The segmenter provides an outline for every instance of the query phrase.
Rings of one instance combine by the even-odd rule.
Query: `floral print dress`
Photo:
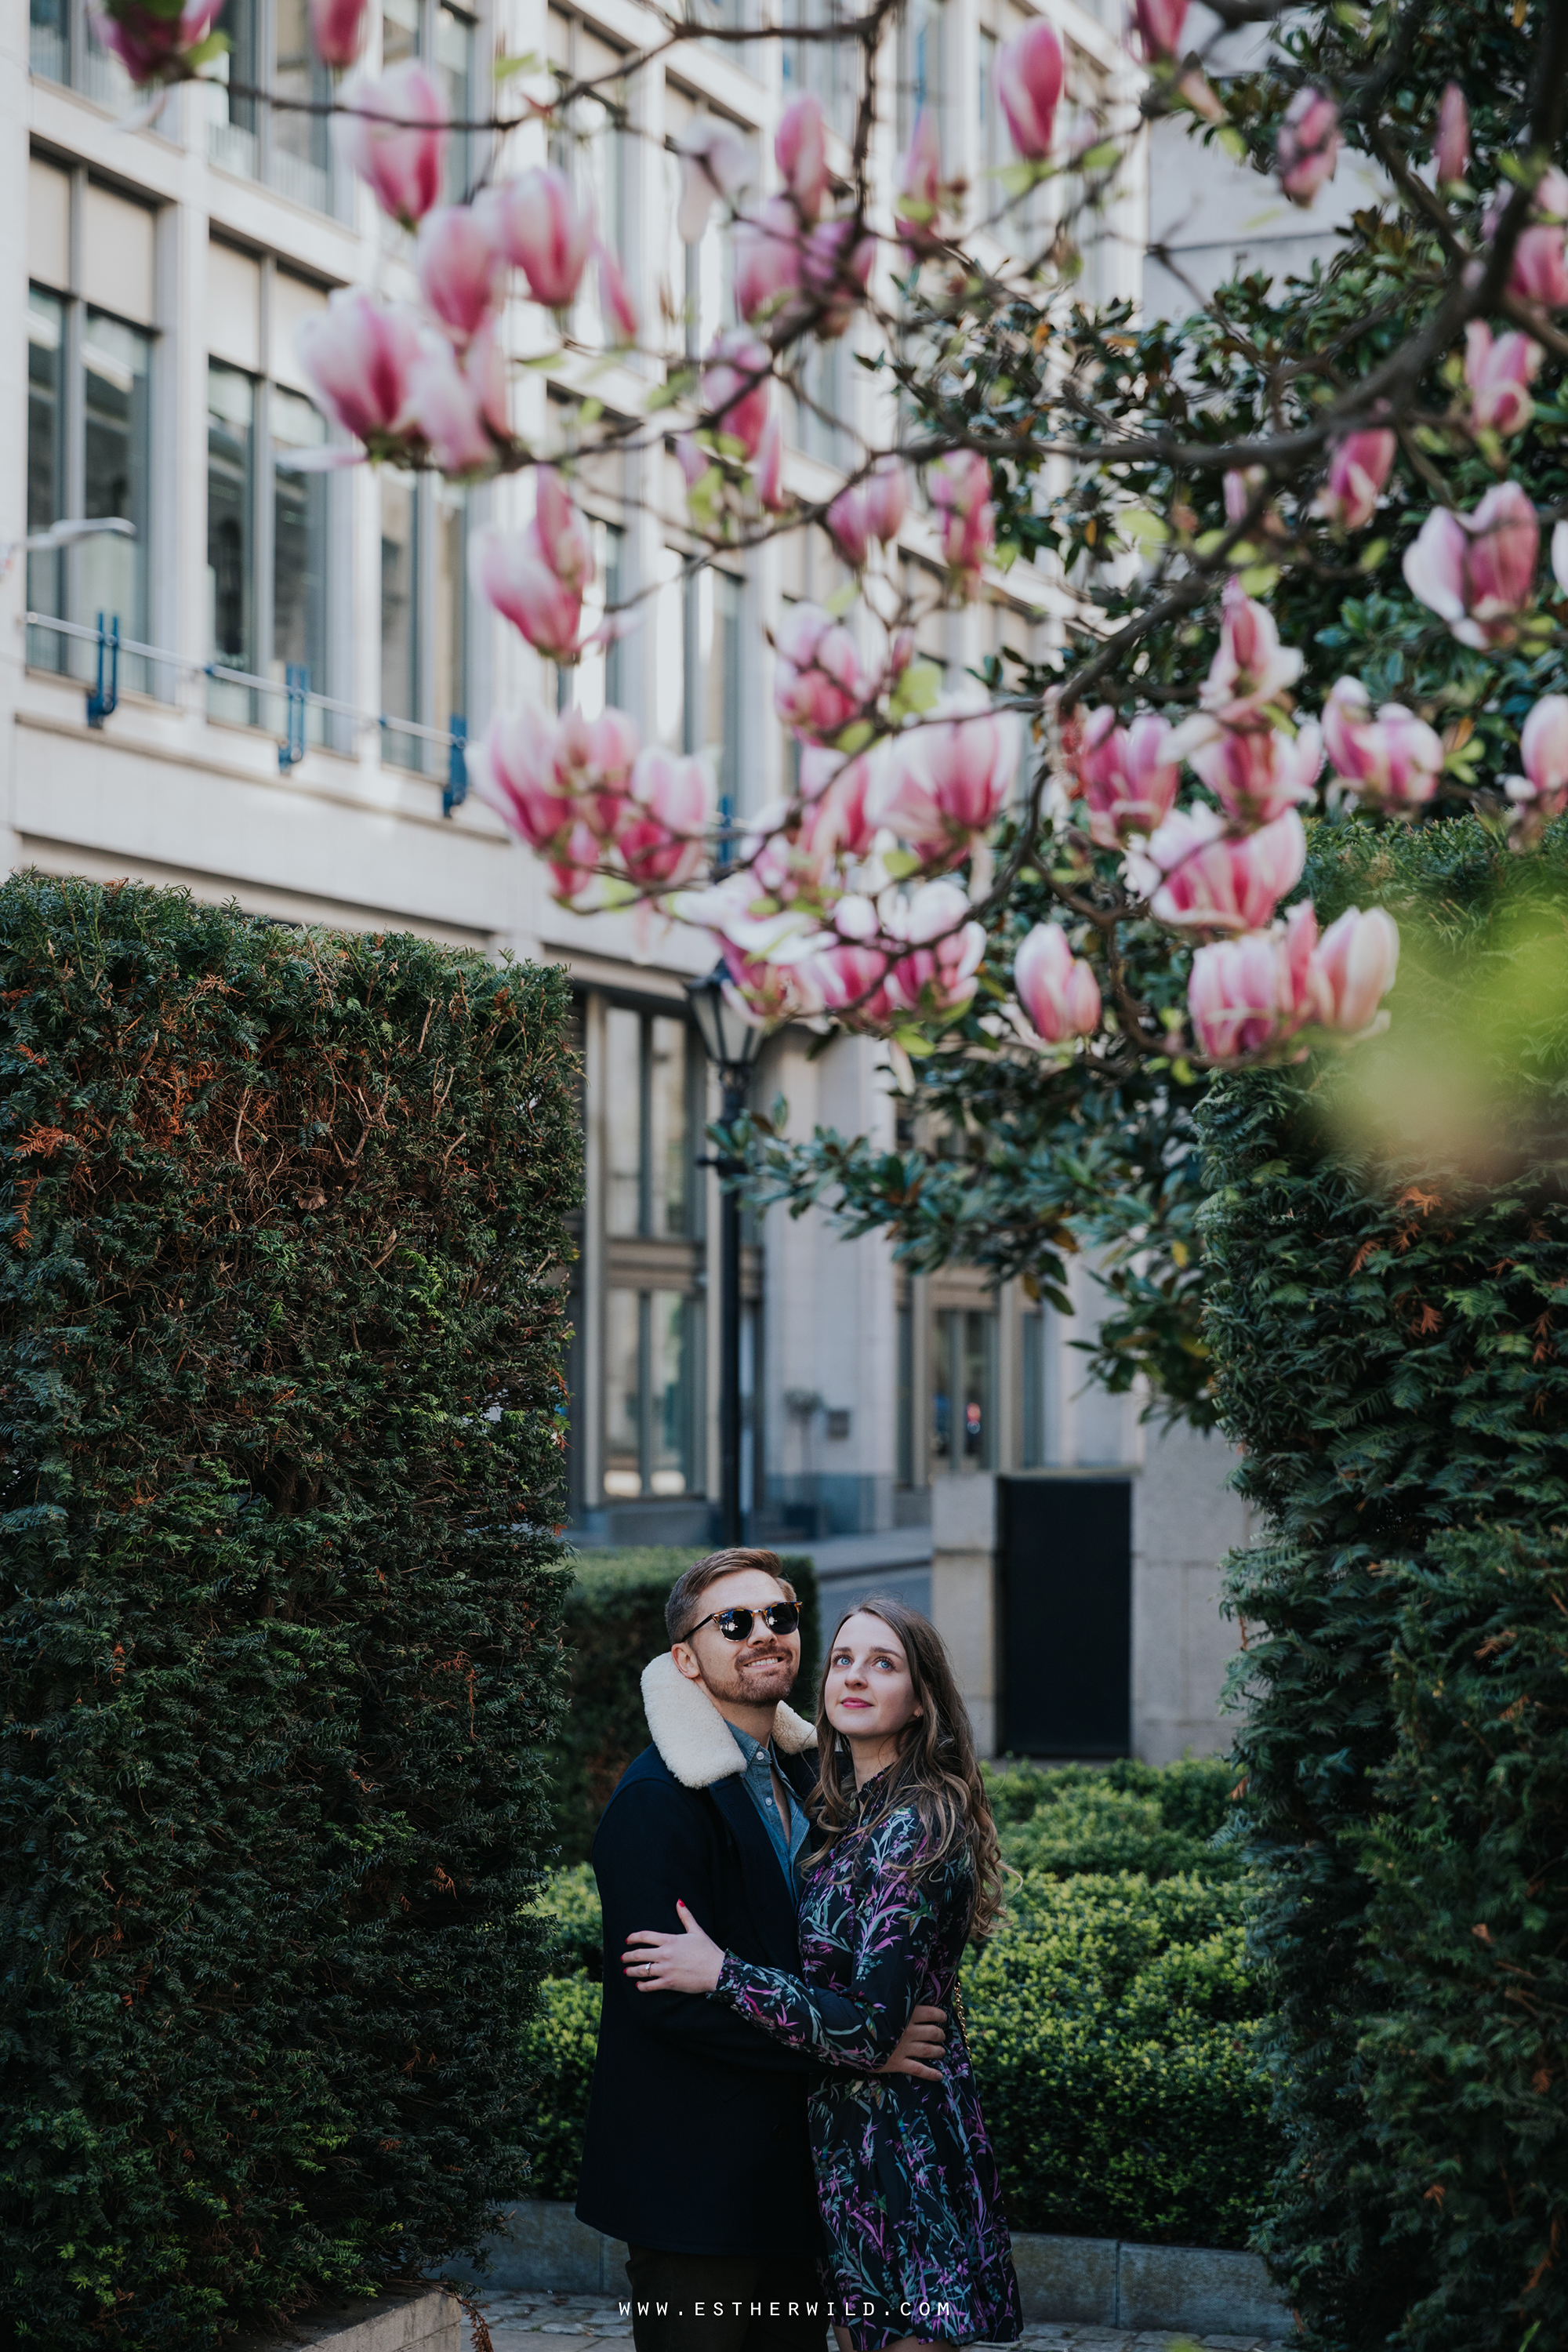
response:
[[[940,2084],[868,2073],[890,2053],[918,2002],[953,2008],[953,1991],[973,1897],[971,1864],[963,1853],[926,1867],[927,1831],[912,1804],[872,1827],[846,1831],[825,1861],[805,1875],[799,1929],[804,1979],[726,1955],[713,1997],[779,2042],[813,2053],[831,2068],[809,2095],[810,2128],[833,2295],[857,2352],[870,2352],[910,2335],[931,2343],[1013,2342],[1021,2335],[1020,2305],[998,2179],[964,2037],[950,2028]],[[861,1814],[876,1805],[881,1775],[860,1790]]]

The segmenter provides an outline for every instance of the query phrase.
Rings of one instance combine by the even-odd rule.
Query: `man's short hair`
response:
[[[687,1569],[673,1585],[664,1610],[667,1633],[671,1644],[681,1642],[705,1613],[697,1605],[700,1596],[719,1579],[734,1572],[756,1570],[766,1573],[778,1583],[784,1597],[792,1601],[797,1599],[794,1587],[783,1573],[778,1555],[766,1549],[737,1547],[713,1552]]]

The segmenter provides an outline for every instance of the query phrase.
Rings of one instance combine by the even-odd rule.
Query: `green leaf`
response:
[[[852,579],[839,585],[825,602],[823,609],[835,618],[840,618],[853,607],[861,593],[858,580]]]
[[[497,59],[493,68],[493,78],[499,84],[519,73],[531,73],[543,68],[538,51],[531,50],[514,55],[502,56]]]

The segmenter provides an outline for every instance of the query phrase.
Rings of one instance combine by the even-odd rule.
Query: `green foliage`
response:
[[[1015,2227],[1131,2237],[1153,2242],[1244,2244],[1279,2151],[1268,2122],[1268,2088],[1252,2056],[1261,2004],[1258,1977],[1243,1963],[1242,1891],[1233,1864],[1207,1843],[1221,1827],[1235,1774],[1220,1759],[1162,1767],[985,1768],[1008,1858],[1022,1862],[1031,1836],[1048,1851],[1048,1862],[1014,1883],[1005,1923],[963,1973],[971,2043]],[[599,1910],[591,1874],[581,1868],[557,1874],[541,1906],[561,1924],[543,2008],[526,2031],[527,2067],[537,2082],[535,2194],[574,2197],[598,2025]],[[1140,1856],[1137,1873],[1106,1864],[1109,1852]],[[1150,1880],[1190,1854],[1184,1874]]]
[[[1245,2245],[1279,2154],[1268,2119],[1268,2087],[1253,2054],[1262,2005],[1258,1981],[1245,1967],[1241,1887],[1214,1877],[1175,1876],[1155,1885],[1137,1873],[1058,1878],[1036,1872],[1010,1894],[1006,1919],[963,1974],[970,2042],[1014,2228],[1161,2242]]]
[[[169,2352],[216,2345],[240,2326],[420,2271],[476,2241],[527,2176],[521,2039],[541,1968],[541,1928],[526,1916],[550,1821],[540,1752],[559,1718],[562,1262],[578,1170],[563,974],[489,962],[411,938],[300,934],[170,892],[16,877],[0,888],[0,1613],[5,1728],[0,1764],[6,2106],[0,2174],[0,2335],[22,2346]]]
[[[1568,2284],[1560,2252],[1562,2183],[1568,2167],[1568,1713],[1563,1689],[1568,1632],[1568,1363],[1563,1342],[1568,1244],[1559,1141],[1568,1086],[1568,849],[1559,827],[1537,857],[1513,858],[1470,820],[1403,835],[1319,837],[1309,878],[1324,906],[1379,899],[1395,911],[1409,945],[1388,1037],[1338,1064],[1225,1080],[1202,1113],[1217,1191],[1205,1216],[1218,1396],[1225,1425],[1245,1450],[1240,1483],[1267,1515],[1267,1538],[1229,1564],[1230,1604],[1249,1629],[1242,1672],[1251,1712],[1238,1741],[1258,1878],[1256,1942],[1278,1991],[1263,2037],[1287,2145],[1264,2241],[1316,2347],[1509,2352],[1568,2337]]]
[[[649,1660],[668,1647],[663,1608],[678,1575],[703,1555],[702,1548],[629,1547],[576,1553],[565,1606],[565,1634],[570,1658],[571,1708],[551,1754],[556,1832],[561,1858],[567,1863],[585,1862],[598,1818],[628,1762],[647,1743],[639,1681]],[[802,1602],[802,1673],[795,1701],[809,1713],[821,1641],[815,1572],[809,1556],[783,1554],[780,1562]]]
[[[1126,1759],[1106,1766],[984,1768],[997,1817],[1003,1857],[1015,1869],[1063,1878],[1085,1873],[1138,1872],[1153,1881],[1188,1873],[1211,1877],[1234,1877],[1239,1866],[1231,1849],[1212,1843],[1224,1825],[1236,1774],[1227,1759],[1212,1757],[1155,1769]]]

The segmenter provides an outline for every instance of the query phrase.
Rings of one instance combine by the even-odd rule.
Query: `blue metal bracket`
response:
[[[291,663],[286,667],[286,740],[278,747],[279,770],[286,772],[304,758],[306,750],[306,713],[310,675],[308,666]]]
[[[466,717],[453,714],[448,720],[450,737],[447,780],[442,793],[442,816],[448,817],[466,800],[468,787],[466,755],[467,739]]]
[[[120,646],[120,620],[117,614],[112,618],[110,629],[106,632],[102,611],[97,614],[97,655],[96,687],[89,691],[86,699],[86,718],[89,728],[100,729],[106,718],[116,711],[118,697],[118,665]]]

